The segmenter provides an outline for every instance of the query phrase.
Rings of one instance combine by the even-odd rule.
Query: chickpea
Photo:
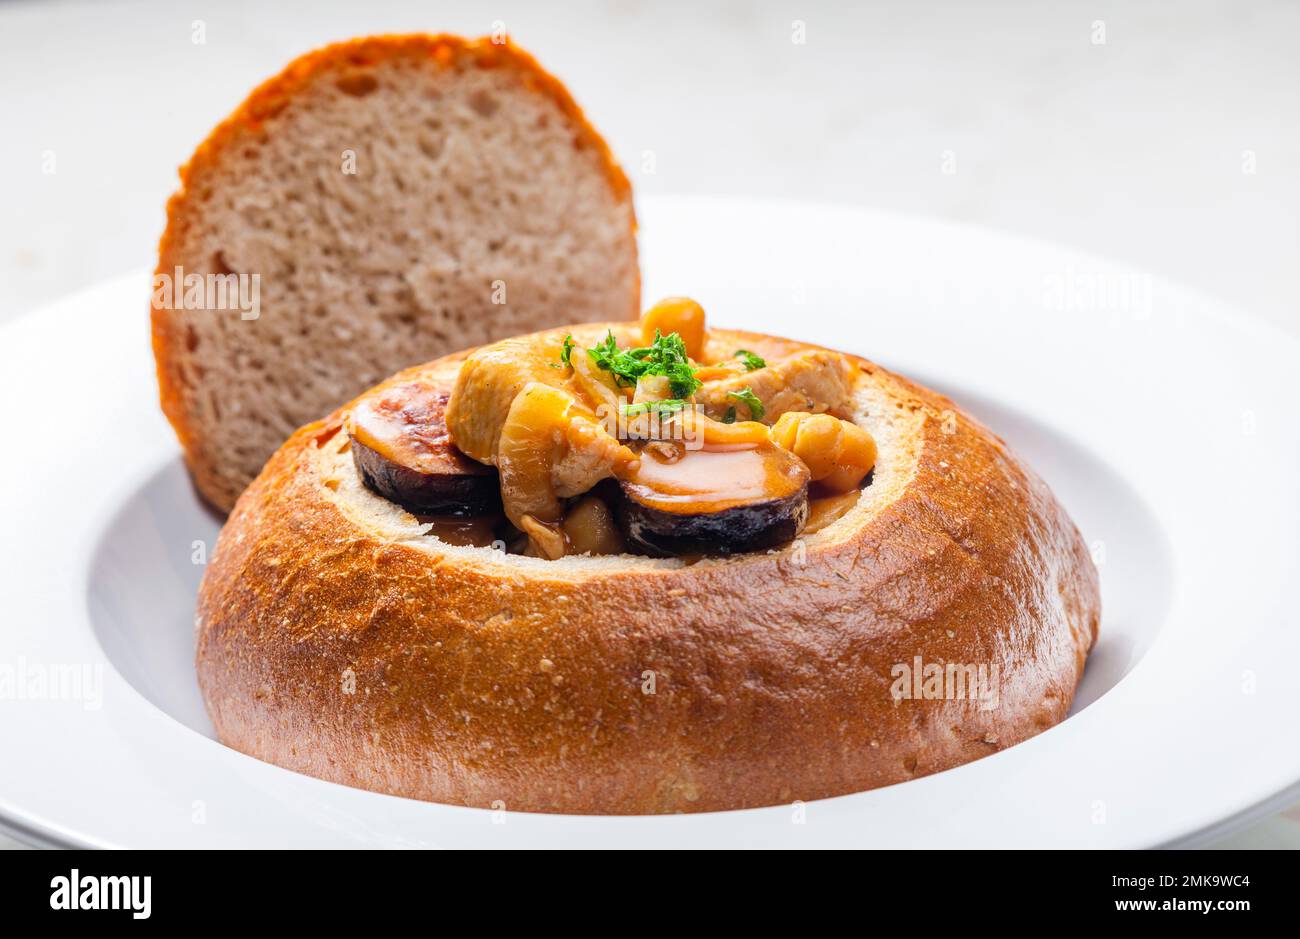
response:
[[[602,500],[589,494],[580,500],[567,512],[563,522],[563,529],[569,544],[570,553],[577,554],[609,555],[622,553],[625,549],[623,538],[616,526],[611,512]]]
[[[642,338],[645,345],[650,345],[654,341],[656,330],[665,335],[676,332],[682,337],[688,357],[698,361],[703,354],[706,335],[704,310],[696,301],[681,297],[672,297],[660,301],[645,312],[641,319]]]
[[[877,454],[876,444],[870,433],[855,424],[828,415],[803,412],[787,412],[769,429],[772,441],[794,454],[807,465],[812,479],[832,492],[848,492],[857,487],[874,466]]]

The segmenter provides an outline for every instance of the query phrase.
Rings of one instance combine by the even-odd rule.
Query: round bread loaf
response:
[[[293,434],[240,499],[222,534],[199,595],[197,667],[202,692],[221,741],[259,759],[335,782],[423,800],[524,811],[627,814],[722,810],[828,797],[896,783],[982,757],[1039,733],[1065,718],[1100,621],[1097,574],[1080,535],[1050,491],[998,438],[943,397],[864,360],[854,359],[852,416],[879,444],[874,475],[856,505],[832,524],[776,550],[705,560],[577,556],[552,561],[442,543],[416,518],[363,486],[348,451],[347,406]],[[446,382],[459,368],[463,353],[401,372],[386,385],[424,377]],[[756,334],[714,330],[724,345],[758,350],[811,348]],[[581,346],[603,333],[603,327],[571,328]]]
[[[170,202],[154,285],[153,338],[163,409],[176,430],[199,491],[225,511],[292,430],[343,403],[404,365],[509,335],[573,321],[635,317],[640,310],[634,211],[628,181],[564,87],[525,53],[505,42],[416,35],[360,39],[310,52],[256,90],[194,153]]]

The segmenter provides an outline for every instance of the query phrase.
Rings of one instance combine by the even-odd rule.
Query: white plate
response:
[[[201,508],[178,461],[176,443],[158,411],[147,330],[148,276],[127,277],[77,295],[0,331],[0,377],[7,406],[7,458],[2,462],[4,626],[0,638],[0,815],[11,832],[40,843],[101,845],[778,846],[1139,846],[1200,842],[1296,796],[1300,772],[1293,666],[1300,660],[1296,531],[1300,450],[1296,429],[1300,343],[1159,279],[1059,248],[942,223],[835,208],[770,202],[674,199],[648,202],[642,212],[646,298],[684,292],[702,299],[714,322],[781,333],[862,353],[946,391],[1001,432],[1051,483],[1093,545],[1101,568],[1105,609],[1102,632],[1071,718],[1030,741],[967,766],[881,790],[792,807],[664,818],[559,817],[448,807],[366,793],[300,776],[234,753],[213,741],[192,673],[192,606],[202,567],[195,553],[212,546],[219,522]],[[91,677],[84,687],[41,691],[36,681],[70,675],[69,665]]]

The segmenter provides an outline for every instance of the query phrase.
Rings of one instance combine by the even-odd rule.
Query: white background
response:
[[[316,44],[370,32],[428,30],[483,35],[498,23],[565,81],[619,156],[638,191],[750,194],[868,205],[971,222],[1064,242],[1189,283],[1300,335],[1300,4],[1277,2],[872,3],[633,0],[598,2],[166,2],[0,3],[0,322],[123,270],[150,266],[176,170],[202,138],[252,87]],[[1231,840],[1235,844],[1300,846],[1300,822],[1280,817]],[[200,20],[204,43],[193,42]]]

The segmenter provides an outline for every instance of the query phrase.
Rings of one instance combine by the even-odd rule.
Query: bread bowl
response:
[[[180,173],[180,187],[169,201],[154,283],[152,330],[161,400],[201,495],[224,513],[287,435],[405,365],[497,338],[573,321],[633,318],[640,306],[634,211],[628,179],[564,86],[525,52],[503,39],[468,40],[446,34],[362,37],[307,53],[259,87],[201,143]]]
[[[221,536],[199,596],[197,667],[201,690],[221,741],[260,759],[338,783],[424,800],[522,811],[619,814],[713,811],[810,800],[897,783],[986,756],[1062,721],[1097,633],[1100,606],[1096,571],[1078,531],[1047,487],[992,433],[946,398],[859,357],[751,332],[712,329],[669,350],[701,383],[692,387],[671,363],[622,387],[613,354],[654,359],[645,329],[662,305],[639,323],[578,325],[448,356],[404,371],[289,438],[240,498]],[[715,526],[724,541],[676,556],[588,552],[639,547],[627,526],[611,544],[582,534],[600,501],[615,502],[641,482],[652,444],[635,430],[590,428],[582,392],[594,374],[619,397],[622,417],[635,416],[643,392],[689,393],[674,426],[756,435],[751,450],[795,454],[804,491],[835,481],[837,492],[806,501],[793,538],[753,547],[750,527]],[[359,436],[402,463],[408,443],[366,425],[365,406],[414,384],[453,389],[444,415],[451,445],[500,473],[507,524],[476,515],[426,522],[366,484],[354,446]],[[547,450],[548,498],[516,492],[511,433],[564,426],[589,444],[601,434],[602,472],[581,464],[591,489],[572,493],[554,482],[578,446]],[[784,417],[829,431],[837,442],[830,461],[782,430]],[[574,398],[561,424],[527,423],[564,393]],[[691,495],[686,515],[732,511],[738,506]],[[978,695],[950,685],[954,674],[994,676]],[[689,333],[690,305],[674,301],[668,318]],[[571,533],[565,526],[580,506],[585,521]],[[736,394],[736,378],[765,396]],[[761,494],[744,493],[744,506],[763,505]],[[545,517],[552,496],[561,506],[559,518]]]

